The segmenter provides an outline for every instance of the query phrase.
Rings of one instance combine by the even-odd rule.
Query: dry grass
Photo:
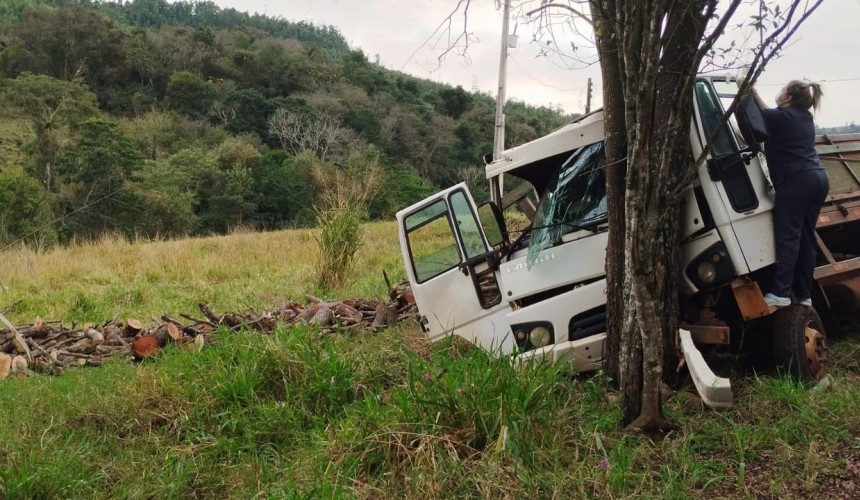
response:
[[[117,236],[103,238],[99,241],[39,252],[25,246],[18,246],[0,253],[0,310],[17,303],[8,316],[15,322],[30,322],[37,315],[47,320],[94,322],[131,315],[143,319],[167,313],[197,314],[197,302],[206,301],[217,311],[257,309],[275,305],[283,299],[302,300],[306,293],[318,293],[314,277],[314,264],[318,260],[315,230],[302,229],[262,233],[237,232],[231,235],[170,241],[129,241]],[[381,273],[384,268],[394,281],[403,277],[395,224],[388,222],[367,224],[363,233],[363,250],[357,258],[356,267],[365,271],[355,273],[342,287],[331,293],[344,297],[385,298],[387,289]]]

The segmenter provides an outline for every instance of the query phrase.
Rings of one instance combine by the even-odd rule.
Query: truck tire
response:
[[[802,382],[811,382],[821,379],[826,374],[827,362],[827,340],[822,321],[814,308],[800,305],[794,305],[780,309],[774,314],[773,335],[773,350],[774,362],[778,370],[793,377]]]

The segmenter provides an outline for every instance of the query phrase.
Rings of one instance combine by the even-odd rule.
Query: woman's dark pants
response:
[[[815,227],[819,213],[829,191],[829,185],[826,173],[823,169],[803,170],[786,181],[776,189],[775,203],[773,208],[777,264],[773,287],[771,293],[780,297],[789,297],[792,291],[797,301],[812,298],[812,278],[816,261],[816,250],[817,244]]]

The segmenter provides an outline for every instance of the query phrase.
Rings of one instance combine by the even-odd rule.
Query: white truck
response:
[[[397,213],[400,242],[407,275],[419,312],[420,324],[433,341],[454,334],[483,347],[524,358],[545,357],[571,360],[581,372],[596,369],[603,363],[606,326],[605,252],[608,232],[603,153],[603,115],[599,110],[532,142],[504,151],[502,159],[486,165],[487,179],[503,175],[522,179],[525,188],[515,191],[537,193],[539,202],[532,223],[510,242],[499,207],[490,202],[477,206],[465,184],[455,185]],[[701,354],[738,350],[748,329],[780,332],[772,343],[772,360],[803,379],[815,380],[826,374],[827,346],[823,323],[816,310],[830,312],[829,295],[852,308],[860,304],[860,173],[857,162],[860,137],[819,138],[819,152],[831,178],[831,191],[818,223],[820,262],[815,275],[819,285],[812,308],[794,305],[770,315],[760,292],[769,284],[775,259],[772,216],[773,201],[764,160],[758,146],[757,109],[746,108],[718,133],[707,162],[701,166],[683,204],[681,225],[682,271],[682,333],[679,340],[691,374],[705,402],[717,407],[732,404],[729,382],[712,374]],[[721,119],[725,105],[734,95],[737,85],[729,78],[700,77],[696,83],[690,139],[694,155],[698,155]]]

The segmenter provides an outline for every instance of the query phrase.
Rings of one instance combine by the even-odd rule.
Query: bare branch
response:
[[[526,13],[527,16],[530,16],[537,12],[545,10],[551,8],[561,8],[567,10],[577,17],[581,19],[591,26],[593,26],[593,22],[590,18],[580,11],[570,6],[565,4],[553,3],[549,3],[537,8],[532,10]]]

